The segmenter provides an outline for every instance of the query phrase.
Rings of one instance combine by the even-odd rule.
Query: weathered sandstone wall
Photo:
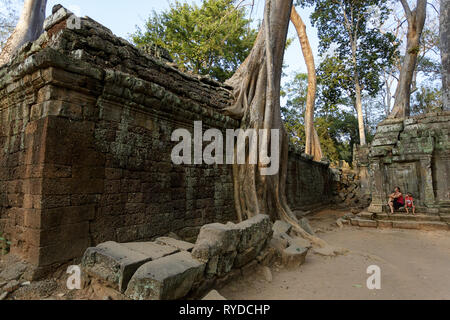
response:
[[[185,128],[192,131],[194,121],[201,120],[204,128],[233,129],[239,126],[238,122],[224,115],[221,110],[231,102],[230,89],[208,78],[185,74],[165,63],[140,51],[124,40],[114,36],[109,30],[88,18],[77,20],[63,9],[46,20],[44,33],[35,43],[26,45],[11,62],[0,68],[0,229],[12,242],[12,251],[37,266],[45,267],[81,256],[86,248],[107,241],[128,242],[149,240],[173,231],[185,239],[195,239],[201,226],[210,223],[236,220],[231,166],[177,166],[172,163],[170,155],[175,143],[170,141],[174,129]],[[294,208],[321,203],[328,197],[328,165],[297,156],[291,156],[288,184],[288,197]]]

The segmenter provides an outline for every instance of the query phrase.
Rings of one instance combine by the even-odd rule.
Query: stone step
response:
[[[377,214],[374,216],[374,214],[369,212],[363,212],[357,215],[357,216],[363,219],[372,220],[373,215],[377,221],[378,220],[403,221],[415,221],[419,222],[421,221],[446,222],[448,221],[442,220],[441,216],[430,215],[418,214],[414,215],[410,214],[408,215],[400,213],[399,215],[399,213],[392,215],[385,214],[385,213],[381,214]]]
[[[450,230],[450,223],[439,221],[408,221],[378,220],[373,220],[358,218],[358,217],[350,220],[350,224],[353,226],[365,227],[376,228],[389,228],[402,229],[425,230],[429,231],[438,230]]]

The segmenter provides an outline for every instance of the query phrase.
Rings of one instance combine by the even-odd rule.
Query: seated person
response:
[[[404,206],[404,200],[403,195],[399,187],[396,187],[394,193],[390,195],[389,203],[388,204],[390,208],[391,212],[391,214],[394,214],[394,210],[397,210]]]
[[[412,210],[413,215],[415,215],[415,211],[416,209],[414,203],[414,199],[411,193],[407,193],[407,194],[405,198],[405,206],[407,214],[409,214],[409,209],[413,209]]]

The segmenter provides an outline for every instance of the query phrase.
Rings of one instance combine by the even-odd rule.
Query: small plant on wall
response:
[[[0,233],[0,255],[4,255],[8,254],[10,250],[11,242],[6,239],[2,233]]]

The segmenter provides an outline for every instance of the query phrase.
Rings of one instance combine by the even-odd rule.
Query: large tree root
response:
[[[288,137],[281,116],[280,100],[281,72],[288,27],[292,5],[292,1],[282,0],[266,0],[264,20],[253,48],[249,56],[240,67],[233,77],[226,82],[234,88],[235,103],[225,110],[230,116],[241,120],[241,129],[269,130],[274,129],[279,129],[279,141],[271,141],[269,135],[258,138],[263,139],[262,148],[266,148],[263,152],[270,150],[269,146],[274,143],[279,143],[280,148],[280,169],[277,175],[269,176],[264,176],[261,172],[265,166],[258,161],[257,165],[247,163],[241,165],[235,164],[233,168],[235,205],[239,221],[250,218],[260,213],[269,215],[273,221],[282,220],[290,224],[298,235],[310,241],[313,247],[324,248],[331,248],[325,241],[308,233],[302,228],[287,202],[285,189],[288,169]],[[249,150],[249,145],[246,140],[246,150]]]

